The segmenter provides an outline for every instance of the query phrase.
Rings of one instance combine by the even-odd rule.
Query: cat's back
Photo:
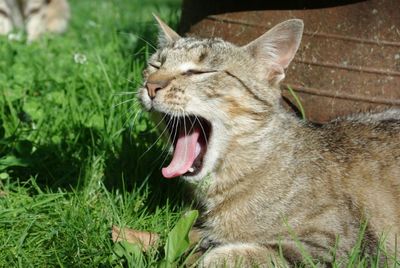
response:
[[[320,127],[321,139],[321,143],[325,146],[332,152],[338,154],[342,154],[348,158],[347,160],[355,160],[360,156],[370,156],[363,161],[374,160],[382,162],[386,160],[386,162],[395,161],[399,161],[400,147],[400,110],[390,110],[385,112],[370,114],[361,114],[343,118],[340,118]],[[395,156],[393,159],[382,159],[382,154]]]
[[[317,131],[321,132],[320,139],[320,144],[322,144],[322,150],[329,161],[336,163],[335,166],[342,170],[343,177],[350,181],[365,182],[378,182],[382,185],[389,184],[389,186],[396,185],[400,194],[400,110],[388,110],[390,111],[373,114],[362,114],[336,120],[322,127]]]
[[[322,127],[322,141],[331,161],[335,162],[335,168],[341,169],[340,180],[333,187],[337,187],[353,201],[369,219],[372,227],[379,232],[384,232],[395,228],[395,232],[399,234],[400,222],[400,209],[398,205],[400,201],[400,110],[390,110],[385,112],[372,114],[361,114],[337,120]]]

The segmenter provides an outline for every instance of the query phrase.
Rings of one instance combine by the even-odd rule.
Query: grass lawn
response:
[[[30,45],[26,45],[23,34],[21,40],[11,40],[7,37],[0,36],[0,267],[18,267],[81,266],[85,267],[116,266],[124,263],[134,267],[154,265],[155,261],[163,258],[162,253],[150,252],[144,256],[121,252],[121,248],[116,248],[110,238],[112,224],[159,232],[164,239],[184,210],[178,180],[165,180],[160,177],[160,168],[167,155],[161,144],[152,145],[158,136],[153,126],[140,111],[133,93],[141,82],[141,72],[146,58],[153,50],[157,29],[151,13],[156,13],[172,25],[178,24],[180,10],[180,0],[71,0],[72,18],[69,31],[63,36],[48,36]]]

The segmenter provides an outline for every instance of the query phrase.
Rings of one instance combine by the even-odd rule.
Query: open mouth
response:
[[[195,176],[200,172],[203,166],[204,157],[207,151],[207,146],[211,133],[211,124],[206,120],[202,118],[194,116],[178,117],[172,118],[167,114],[165,118],[170,136],[170,140],[173,145],[173,155],[172,160],[168,166],[162,169],[162,173],[165,178],[172,178],[180,176]]]

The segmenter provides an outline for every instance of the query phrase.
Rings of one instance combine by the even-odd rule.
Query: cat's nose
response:
[[[164,88],[167,84],[167,82],[162,81],[160,82],[148,82],[147,81],[146,86],[148,93],[148,94],[151,99],[154,99],[156,95],[157,91],[158,91]]]

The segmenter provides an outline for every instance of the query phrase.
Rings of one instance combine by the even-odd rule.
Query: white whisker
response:
[[[174,134],[173,138],[171,139],[171,143],[174,143],[175,141],[178,130],[179,120],[179,116],[174,112],[172,115],[173,121],[173,125],[171,129],[173,130]],[[164,159],[161,165],[162,166],[165,162],[168,157],[168,154],[167,154]],[[171,132],[170,135],[172,134]]]
[[[147,152],[151,150],[160,139],[167,129],[167,127],[165,127],[161,134],[159,136],[153,144],[138,158],[140,160]],[[166,116],[166,113],[162,119],[161,119],[157,125],[157,126],[163,121]]]
[[[204,136],[205,141],[208,148],[208,142],[206,133],[203,126],[202,125],[201,121],[200,120],[197,116],[195,116],[195,120],[197,120],[202,130],[202,132]]]
[[[122,96],[134,94],[137,92],[129,91],[127,92],[121,92],[111,94],[114,96]]]
[[[142,83],[133,79],[134,80],[132,80],[125,78],[125,80],[134,85],[141,85]]]
[[[129,35],[133,35],[137,37],[139,39],[143,41],[147,44],[152,48],[155,50],[157,50],[156,46],[152,44],[148,41],[139,35],[135,33],[129,32],[120,31],[119,33]]]
[[[134,104],[136,100],[137,102],[136,98],[132,98],[127,100],[126,100],[112,106],[112,109],[116,108],[116,107],[124,104],[130,102],[134,102]]]
[[[178,124],[177,123],[178,120],[177,117],[176,118],[174,114],[171,117],[173,123],[171,129],[171,130],[175,129],[174,134],[174,136],[171,140],[172,130],[169,134],[169,138],[171,143],[173,144],[176,136],[176,131],[177,133],[175,126],[176,128]],[[161,168],[163,166],[165,162],[168,157],[169,153],[169,150],[166,150],[166,154],[161,164]],[[170,144],[168,143],[167,142],[166,147],[169,148]]]
[[[155,50],[157,50],[156,46],[152,44],[148,41],[146,40],[142,37],[136,34],[134,34],[136,37],[143,41],[148,45]]]
[[[184,128],[185,138],[188,135],[186,127],[186,120],[187,116],[186,116],[184,111],[182,107],[183,117]],[[187,148],[188,146],[186,142],[185,145],[185,158],[186,160],[188,148]]]
[[[135,122],[139,115],[142,115],[142,111],[140,110],[138,111],[137,111],[133,119],[131,124],[130,125],[130,131],[132,131],[132,129],[135,125]],[[125,127],[125,125],[129,120],[131,116],[129,116],[126,121],[124,125]]]

